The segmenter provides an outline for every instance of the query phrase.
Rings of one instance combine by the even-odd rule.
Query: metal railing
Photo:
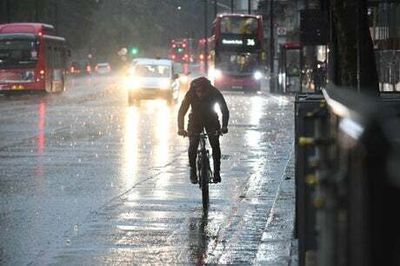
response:
[[[356,93],[354,89],[331,88],[323,89],[323,94],[315,95],[296,95],[296,114],[296,234],[299,240],[299,265],[320,265],[324,266],[337,265],[400,265],[400,221],[396,212],[400,197],[400,94],[383,94],[378,98],[370,98]]]

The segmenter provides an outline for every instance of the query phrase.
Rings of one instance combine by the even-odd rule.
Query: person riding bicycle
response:
[[[204,128],[208,134],[209,141],[212,149],[212,153],[214,169],[214,182],[221,182],[220,171],[220,164],[221,154],[219,138],[219,133],[226,134],[228,130],[229,111],[224,98],[220,91],[212,85],[208,79],[204,77],[200,77],[191,82],[190,87],[183,100],[178,113],[178,135],[185,136],[189,136],[189,147],[188,151],[190,168],[190,177],[191,183],[196,184],[197,180],[196,159],[199,142],[199,138],[198,134],[202,132]],[[217,114],[214,109],[216,103],[218,103],[222,113],[222,128],[221,126]],[[184,128],[184,118],[189,108],[191,106],[191,112],[189,115],[188,128],[187,132]]]

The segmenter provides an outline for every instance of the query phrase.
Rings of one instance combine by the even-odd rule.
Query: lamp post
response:
[[[6,3],[6,7],[7,19],[7,23],[10,23],[11,21],[11,16],[10,12],[11,12],[10,4],[10,0],[7,0]]]
[[[208,1],[206,0],[204,0],[204,38],[205,42],[204,49],[205,58],[204,63],[204,67],[206,75],[207,75],[208,71],[208,43],[207,39],[208,31],[208,11],[207,13],[208,5]]]
[[[39,5],[38,7],[39,3],[38,2],[40,1],[36,0],[35,1],[35,21],[38,22],[39,22]]]
[[[275,85],[274,66],[274,60],[275,52],[274,41],[275,43],[274,36],[274,28],[273,9],[273,1],[275,0],[270,0],[270,92],[274,92],[275,90]]]
[[[57,35],[59,33],[58,28],[58,1],[56,0],[53,1],[54,7],[54,19],[55,31]]]

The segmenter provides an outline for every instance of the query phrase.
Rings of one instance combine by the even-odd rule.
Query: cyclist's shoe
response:
[[[221,182],[221,178],[220,173],[219,171],[215,171],[214,174],[214,179],[213,179],[215,183],[220,183]]]
[[[196,170],[195,168],[190,168],[190,180],[192,184],[197,184],[198,182],[198,180]]]

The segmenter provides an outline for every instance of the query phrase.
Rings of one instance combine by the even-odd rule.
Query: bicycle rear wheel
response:
[[[208,165],[209,163],[206,156],[203,156],[202,161],[203,159],[202,165],[201,172],[200,170],[201,176],[201,180],[202,198],[203,210],[207,210],[209,206],[209,181],[208,170],[209,166]]]

